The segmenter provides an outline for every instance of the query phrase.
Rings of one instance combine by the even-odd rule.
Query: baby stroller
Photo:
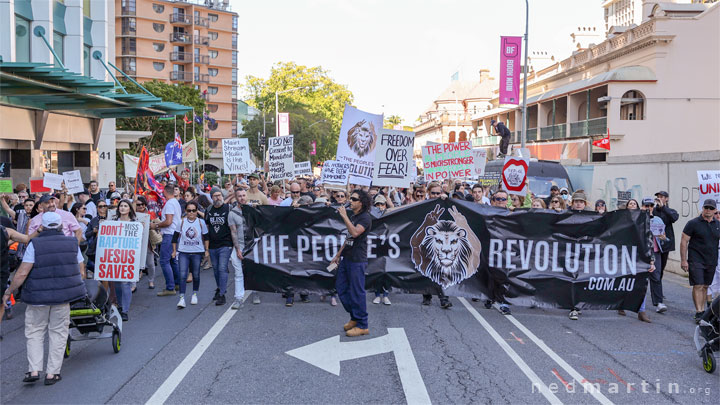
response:
[[[121,348],[122,320],[119,312],[115,306],[109,303],[107,292],[100,281],[89,279],[84,280],[87,293],[86,297],[70,304],[70,328],[64,356],[66,358],[70,355],[71,341],[111,338],[114,353],[118,353]],[[106,326],[112,327],[112,332],[103,332]]]
[[[718,354],[720,351],[720,336],[719,332],[720,306],[720,297],[716,297],[712,302],[709,308],[707,308],[700,320],[694,334],[694,340],[698,354],[701,358],[703,362],[703,367],[706,372],[712,373],[716,370]]]

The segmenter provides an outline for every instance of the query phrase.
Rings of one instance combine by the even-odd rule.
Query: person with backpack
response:
[[[205,221],[198,218],[198,208],[197,203],[191,201],[187,203],[185,209],[186,217],[182,219],[178,227],[173,236],[172,243],[172,259],[178,259],[179,279],[179,290],[180,298],[177,305],[178,309],[186,308],[185,296],[188,272],[192,272],[193,293],[190,304],[195,306],[198,302],[197,292],[199,291],[200,275],[200,265],[203,258],[209,256],[208,248],[209,242],[207,237],[208,231]]]

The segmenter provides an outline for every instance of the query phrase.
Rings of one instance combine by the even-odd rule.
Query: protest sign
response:
[[[70,194],[74,194],[84,191],[84,186],[82,180],[81,174],[79,170],[75,170],[73,171],[63,172],[62,176],[67,190]]]
[[[487,160],[487,150],[482,148],[475,148],[471,150],[471,152],[473,158],[473,162],[474,168],[472,177],[477,178],[485,174],[485,167]]]
[[[94,276],[95,280],[112,281],[137,282],[139,278],[144,224],[136,221],[106,221],[99,224],[96,253],[96,270]]]
[[[49,189],[56,190],[62,190],[63,175],[46,172],[43,177],[43,186]]]
[[[141,269],[146,268],[146,256],[148,253],[148,244],[151,216],[150,214],[136,212],[137,222],[143,223],[143,231],[141,245],[141,249],[139,265]],[[108,218],[114,218],[117,212],[115,209],[109,209],[108,212]]]
[[[153,173],[155,175],[162,173],[168,170],[166,163],[165,157],[164,153],[159,155],[151,156],[149,158],[149,168]]]
[[[373,178],[373,169],[379,132],[383,127],[383,115],[369,114],[346,104],[339,138],[336,158],[338,162],[350,164],[349,183],[358,185],[369,186]]]
[[[344,190],[348,184],[349,178],[350,163],[346,163],[335,161],[325,161],[323,165],[321,176],[320,184],[324,184],[326,188],[330,189],[331,188]]]
[[[310,161],[305,161],[303,162],[295,162],[294,165],[294,172],[296,177],[310,176],[314,175],[313,174]]]
[[[617,193],[617,199],[618,203],[627,203],[632,197],[632,192],[630,191],[622,191],[618,190]]]
[[[195,162],[198,158],[198,154],[197,143],[195,139],[194,139],[189,142],[185,143],[182,147],[183,155],[183,160],[182,158],[183,163],[190,162]]]
[[[529,164],[529,159],[527,158],[506,156],[501,175],[504,189],[510,194],[515,194],[525,196],[527,192],[527,186],[526,182]]]
[[[412,166],[414,166],[413,153],[415,133],[410,131],[404,131],[381,129],[374,164],[372,184],[376,186],[409,187],[416,173]]]
[[[3,162],[1,163],[0,164],[0,178],[4,178],[11,177],[11,163]]]
[[[703,209],[703,204],[706,199],[714,199],[718,205],[720,202],[720,170],[699,170],[697,173],[699,185],[699,192],[698,209],[701,213]]]
[[[256,170],[256,166],[252,161],[250,157],[250,150],[247,138],[231,138],[222,140],[223,166],[224,174],[250,174]]]
[[[454,178],[464,178],[471,177],[474,168],[471,151],[472,149],[471,142],[467,141],[461,141],[463,142],[436,144],[426,144],[422,149],[424,174],[425,180],[429,182]]]
[[[137,174],[137,168],[139,160],[139,157],[134,156],[126,154],[123,155],[124,168],[125,178],[135,178]]]
[[[13,193],[13,183],[12,179],[0,179],[0,193]]]
[[[289,135],[270,138],[268,152],[269,158],[268,171],[271,181],[291,179],[295,178],[294,169],[293,142],[293,135]]]
[[[651,217],[650,227],[651,233],[656,236],[657,236],[665,234],[665,231],[666,227],[663,221],[660,217],[656,216]]]
[[[31,178],[30,181],[30,192],[34,194],[37,193],[43,193],[52,192],[52,189],[48,188],[43,185],[44,181],[44,179],[35,179]]]
[[[287,136],[290,134],[289,123],[289,113],[277,113],[279,129],[278,127],[278,135],[281,136]]]

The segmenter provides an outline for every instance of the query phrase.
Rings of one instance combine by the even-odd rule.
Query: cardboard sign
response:
[[[128,178],[135,178],[137,174],[137,168],[139,160],[139,157],[134,156],[126,154],[123,154],[124,169],[125,177]]]
[[[482,148],[476,148],[471,151],[473,159],[474,170],[473,171],[473,178],[476,178],[485,174],[485,167],[487,160],[487,150]]]
[[[270,138],[268,151],[269,159],[268,171],[271,181],[291,179],[295,178],[294,167],[293,143],[294,135],[287,135]]]
[[[74,194],[84,191],[84,186],[82,180],[81,174],[79,170],[75,170],[73,171],[63,172],[62,176],[65,183],[66,188],[69,193]]]
[[[350,183],[365,186],[369,186],[372,180],[379,133],[383,127],[383,115],[369,114],[346,104],[339,138],[336,156],[337,162],[350,163]]]
[[[183,154],[183,163],[191,162],[195,162],[198,158],[198,154],[197,143],[195,139],[194,139],[189,142],[185,143],[182,148]]]
[[[46,172],[48,173],[44,173],[43,182],[43,186],[49,189],[56,190],[62,190],[63,177],[62,175]]]
[[[222,140],[223,166],[224,174],[250,174],[256,170],[256,166],[252,161],[250,157],[250,150],[247,138],[230,138]]]
[[[347,163],[335,161],[325,161],[322,170],[320,183],[325,185],[325,188],[332,188],[344,190],[349,180],[350,163]]]
[[[294,168],[295,176],[297,177],[310,176],[314,175],[313,174],[310,161],[306,161],[302,162],[295,162],[294,164]]]
[[[701,213],[703,209],[703,204],[706,199],[714,199],[719,206],[720,204],[720,170],[699,170],[697,173],[699,185],[699,192],[698,209]]]
[[[378,145],[374,163],[372,184],[378,186],[383,186],[400,187],[404,188],[409,187],[416,173],[412,166],[415,166],[413,158],[413,153],[415,133],[410,131],[404,131],[381,129],[378,141]]]
[[[509,194],[515,194],[525,196],[527,193],[527,184],[526,184],[529,162],[528,158],[506,156],[504,165],[502,169],[501,175],[504,189],[507,190]]]
[[[140,258],[140,268],[142,269],[146,268],[147,260],[146,262],[146,257],[148,253],[148,243],[151,217],[150,214],[140,213],[136,213],[137,221],[143,224],[143,231],[141,245],[142,248]],[[114,218],[117,211],[114,209],[109,209],[107,218]]]
[[[141,222],[111,221],[106,220],[99,225],[96,253],[96,268],[94,276],[95,280],[131,282],[137,282],[139,278],[144,227]]]
[[[148,165],[150,169],[153,173],[155,175],[162,173],[168,170],[166,163],[165,156],[164,154],[158,154],[160,155],[150,156],[148,161]]]
[[[13,193],[13,183],[12,179],[0,179],[0,193]]]
[[[34,194],[41,193],[45,193],[52,192],[52,189],[48,188],[43,185],[44,181],[44,179],[32,179],[31,177],[30,182],[30,192]]]
[[[11,177],[11,163],[2,162],[1,164],[0,162],[0,178],[4,178]]]
[[[474,169],[471,142],[467,141],[439,144],[426,144],[422,148],[424,175],[426,181],[440,181],[453,178],[466,178],[471,177]]]

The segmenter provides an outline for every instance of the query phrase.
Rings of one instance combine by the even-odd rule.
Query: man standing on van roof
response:
[[[491,120],[491,125],[495,129],[495,133],[501,137],[499,146],[500,150],[499,158],[507,154],[507,151],[511,134],[508,128],[501,122],[496,122],[495,120]]]

